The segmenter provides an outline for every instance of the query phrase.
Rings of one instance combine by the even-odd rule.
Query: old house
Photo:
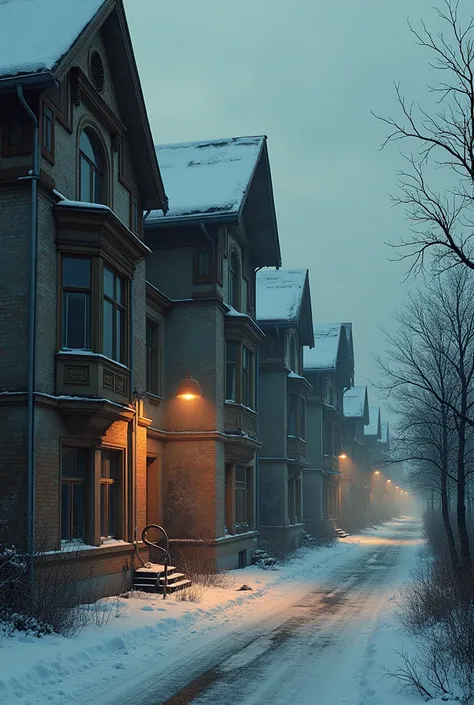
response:
[[[257,277],[257,323],[266,336],[260,347],[259,366],[259,437],[263,445],[259,454],[259,518],[262,538],[282,550],[294,548],[300,544],[303,529],[302,480],[303,469],[308,465],[306,458],[306,440],[307,436],[306,415],[307,395],[311,388],[303,375],[303,345],[312,348],[314,343],[308,270],[264,270],[259,271]]]
[[[261,448],[257,384],[259,345],[265,335],[255,320],[255,270],[267,266],[280,266],[281,259],[266,138],[259,136],[157,146],[157,152],[170,200],[170,211],[153,210],[145,222],[145,241],[154,253],[147,259],[147,337],[149,373],[144,394],[144,411],[148,420],[146,450],[150,484],[154,487],[155,511],[170,533],[173,555],[201,556],[214,566],[233,568],[245,565],[257,541],[257,451]],[[195,389],[199,385],[199,393],[176,395],[189,372]],[[155,364],[159,364],[159,373],[154,377]]]
[[[314,534],[331,534],[334,528],[339,526],[341,505],[341,486],[343,465],[346,461],[346,455],[343,451],[344,425],[343,400],[344,391],[353,385],[354,363],[351,329],[350,324],[314,324],[314,349],[304,349],[303,371],[304,375],[311,385],[312,391],[308,394],[307,417],[307,435],[306,456],[309,466],[304,469],[303,518],[308,531]]]
[[[134,562],[133,539],[146,522],[146,427],[133,391],[146,387],[145,257],[150,253],[143,241],[143,210],[167,211],[167,202],[150,131],[122,0],[38,0],[26,3],[14,0],[0,4],[0,285],[0,425],[3,433],[0,451],[0,500],[4,505],[16,496],[17,516],[27,515],[27,531],[21,526],[21,537],[27,535],[29,552],[60,549],[61,545],[80,548],[74,559],[88,565],[103,592],[120,588]],[[29,34],[17,30],[25,11],[34,30]]]
[[[364,428],[369,424],[369,414],[367,386],[354,386],[344,392],[343,401],[343,409],[345,421],[344,428],[343,454],[346,456],[341,464],[343,472],[341,504],[341,524],[344,528],[354,530],[367,524],[369,515],[369,503],[371,483],[371,472],[369,452],[365,444]]]

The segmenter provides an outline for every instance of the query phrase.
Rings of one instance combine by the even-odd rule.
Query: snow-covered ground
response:
[[[319,550],[309,550],[276,572],[252,567],[231,573],[228,587],[206,589],[198,603],[148,596],[120,600],[114,604],[112,621],[105,626],[88,626],[78,635],[69,639],[53,635],[39,639],[22,635],[4,639],[0,644],[0,703],[14,705],[111,704],[161,705],[181,690],[181,698],[171,702],[189,702],[250,705],[293,702],[303,705],[318,703],[325,705],[414,705],[423,701],[416,695],[400,694],[395,680],[384,677],[384,667],[392,667],[397,660],[394,650],[415,648],[399,631],[393,617],[397,591],[407,581],[421,546],[419,522],[401,519]],[[253,591],[238,592],[243,582],[252,587]]]

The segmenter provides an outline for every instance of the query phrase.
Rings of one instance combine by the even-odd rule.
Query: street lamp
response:
[[[391,482],[391,479],[387,479],[386,482],[389,484],[391,484],[392,480]]]
[[[347,459],[347,457],[348,457],[346,453],[343,452],[339,454],[338,458],[341,459]]]
[[[196,399],[201,397],[201,389],[198,381],[192,377],[191,373],[189,370],[187,376],[179,383],[177,391],[176,396],[181,399],[190,400]]]
[[[380,471],[379,470],[375,470],[374,473],[374,475],[380,475]]]

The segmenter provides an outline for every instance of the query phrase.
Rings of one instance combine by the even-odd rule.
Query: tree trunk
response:
[[[441,505],[443,522],[448,544],[452,567],[455,567],[459,565],[455,539],[453,529],[450,520],[448,486],[448,440],[447,421],[445,413],[443,413],[442,421],[443,425],[442,438],[442,461],[441,484]]]
[[[471,565],[471,559],[469,537],[466,522],[466,505],[465,507],[466,491],[465,458],[465,420],[459,421],[459,437],[457,461],[457,522],[460,546],[460,552],[461,562],[464,568],[469,568]]]

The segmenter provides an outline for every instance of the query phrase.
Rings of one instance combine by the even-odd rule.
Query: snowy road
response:
[[[325,580],[303,595],[289,594],[285,603],[271,606],[248,620],[243,617],[237,629],[218,629],[205,639],[198,639],[194,650],[186,648],[185,657],[159,658],[155,675],[150,669],[127,693],[123,689],[106,704],[151,705],[286,705],[290,702],[302,705],[379,705],[381,701],[374,682],[373,673],[384,659],[380,644],[380,615],[398,586],[407,576],[419,546],[420,524],[412,519],[396,523],[373,536],[356,556],[350,556],[333,570]]]

